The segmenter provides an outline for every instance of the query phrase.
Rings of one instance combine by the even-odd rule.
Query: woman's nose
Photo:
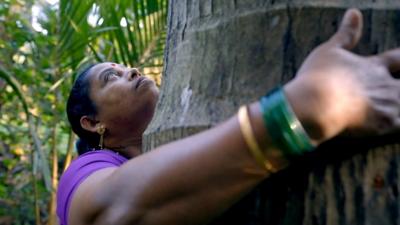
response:
[[[129,70],[128,73],[128,79],[131,80],[135,79],[137,77],[141,76],[141,74],[139,70],[140,69],[134,68],[133,68]]]

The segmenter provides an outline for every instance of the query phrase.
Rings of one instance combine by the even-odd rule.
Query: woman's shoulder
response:
[[[119,166],[125,162],[127,161],[127,159],[116,152],[110,150],[104,149],[100,150],[95,150],[87,152],[81,155],[71,163],[70,167],[76,167],[75,164],[79,165],[98,162],[99,163],[110,163]]]
[[[95,150],[93,151],[87,152],[79,156],[74,160],[73,160],[69,166],[63,174],[60,180],[60,186],[63,180],[69,180],[70,176],[76,177],[81,174],[82,175],[93,172],[99,169],[107,167],[117,167],[121,165],[128,160],[117,153],[110,150]]]
[[[118,167],[128,160],[115,152],[108,150],[95,150],[93,151],[87,152],[79,156],[74,160],[71,163],[61,177],[60,180],[57,193],[57,213],[61,221],[65,220],[67,218],[69,205],[70,205],[72,197],[75,191],[82,182],[88,177],[95,172],[101,169],[112,167]]]
[[[85,178],[97,170],[109,167],[118,167],[128,160],[124,157],[110,150],[94,150],[81,155],[77,158],[71,162],[69,166],[60,178],[59,189],[63,189],[65,185],[69,186]]]

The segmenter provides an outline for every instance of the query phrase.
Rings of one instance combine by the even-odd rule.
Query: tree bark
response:
[[[360,8],[364,16],[364,28],[362,40],[354,51],[365,56],[400,46],[400,1],[396,0],[288,0],[284,1],[262,0],[169,0],[168,33],[164,61],[164,75],[157,112],[153,121],[146,133],[144,144],[146,149],[151,149],[161,144],[187,136],[213,126],[234,114],[240,105],[256,100],[270,89],[293,78],[302,62],[312,49],[327,39],[336,31],[345,9],[352,7]],[[255,190],[213,222],[213,224],[361,224],[400,224],[399,172],[400,154],[399,134],[389,136],[356,140],[338,138],[323,145],[313,153],[300,158],[287,169],[275,175],[258,186]]]

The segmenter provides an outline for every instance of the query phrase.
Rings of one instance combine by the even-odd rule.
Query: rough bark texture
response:
[[[291,0],[281,1],[265,0],[170,0],[164,74],[160,100],[154,120],[145,135],[145,148],[150,149],[162,144],[194,133],[210,127],[234,114],[240,105],[255,100],[278,84],[283,84],[292,78],[304,59],[314,47],[326,40],[334,33],[346,8],[353,7],[360,8],[364,15],[365,24],[363,37],[355,52],[366,55],[400,46],[400,0],[394,0]],[[330,225],[343,224],[400,224],[399,172],[400,154],[399,135],[363,140],[337,139],[325,144],[317,151],[300,159],[289,168],[264,182],[240,202],[214,221],[213,224],[326,224]]]

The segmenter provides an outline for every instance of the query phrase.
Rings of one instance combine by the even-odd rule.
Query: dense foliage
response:
[[[67,122],[65,112],[65,105],[69,90],[78,71],[88,64],[100,61],[113,61],[130,66],[139,67],[160,84],[165,31],[167,0],[162,0],[38,0],[0,0],[0,178],[0,224],[57,224],[54,215],[55,191],[60,174],[74,155],[74,137]]]

